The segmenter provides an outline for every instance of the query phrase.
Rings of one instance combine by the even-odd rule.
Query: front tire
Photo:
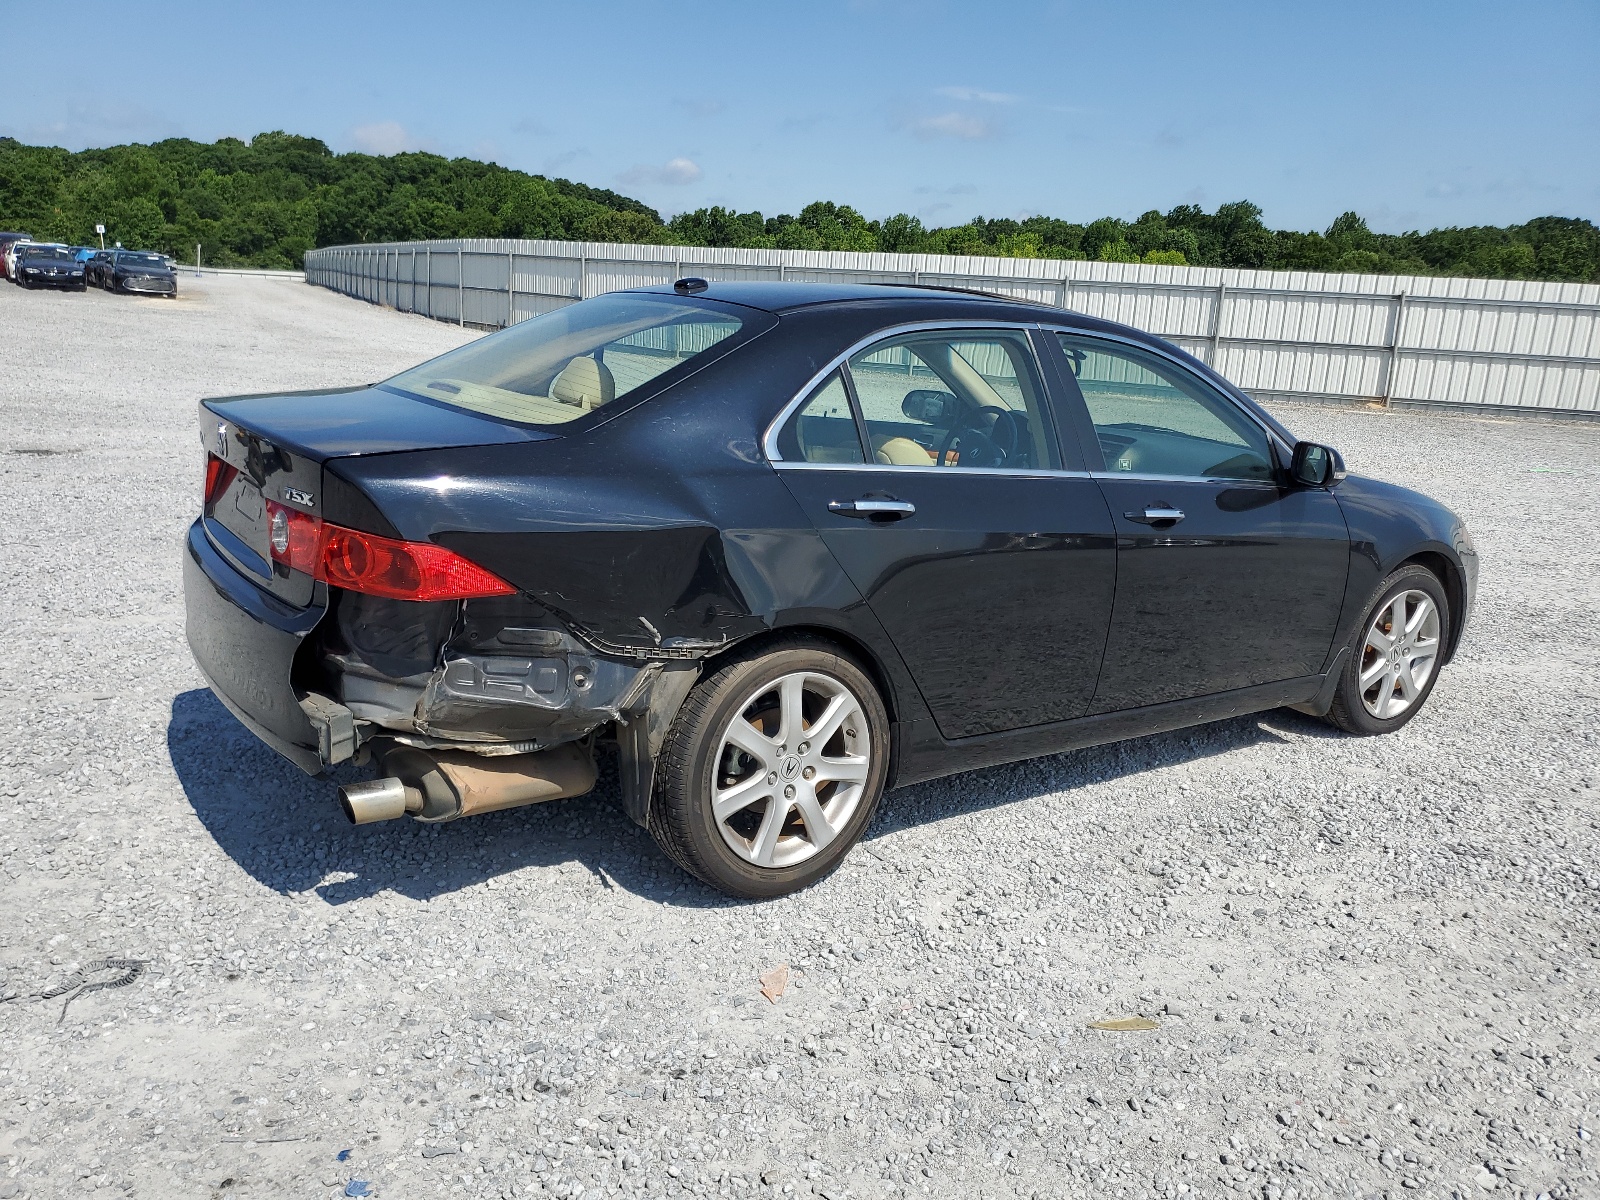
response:
[[[856,663],[825,642],[799,639],[725,666],[700,682],[685,700],[659,755],[649,828],[660,846],[678,865],[712,887],[739,898],[766,899],[804,889],[832,872],[869,825],[882,795],[889,767],[889,724],[884,703],[868,674]]]
[[[1413,719],[1431,694],[1441,664],[1449,629],[1448,599],[1439,578],[1422,566],[1408,563],[1382,582],[1355,632],[1327,720],[1349,733],[1367,736],[1393,732]]]

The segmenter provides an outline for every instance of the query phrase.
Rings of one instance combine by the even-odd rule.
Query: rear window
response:
[[[616,293],[575,304],[494,333],[390,379],[385,387],[501,420],[546,426],[566,424],[622,398],[729,339],[743,329],[744,321],[727,309],[663,296]]]

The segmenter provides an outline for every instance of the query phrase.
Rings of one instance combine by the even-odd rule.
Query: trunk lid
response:
[[[315,580],[272,560],[269,502],[356,527],[349,513],[330,510],[324,500],[324,464],[334,458],[434,449],[547,440],[554,435],[498,422],[377,387],[366,387],[207,399],[199,407],[202,448],[227,466],[204,501],[203,524],[209,542],[235,566],[277,597],[299,608],[313,603]]]

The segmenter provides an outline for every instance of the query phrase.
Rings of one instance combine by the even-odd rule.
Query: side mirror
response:
[[[1347,473],[1343,459],[1337,451],[1330,447],[1300,440],[1294,447],[1290,468],[1290,475],[1295,482],[1304,486],[1317,487],[1331,486],[1344,479]]]
[[[957,414],[957,398],[952,394],[938,389],[917,389],[906,392],[901,405],[902,413],[910,420],[922,422],[939,427],[948,428],[954,424]]]

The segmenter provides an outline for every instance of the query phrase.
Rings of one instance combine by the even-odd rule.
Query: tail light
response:
[[[207,456],[204,492],[203,498],[205,510],[209,512],[231,483],[237,474],[237,468],[213,454]]]
[[[314,516],[269,500],[267,504],[272,558],[291,569],[304,572],[335,587],[388,598],[419,601],[435,601],[515,594],[516,589],[493,573],[437,544],[391,539],[325,522]]]

